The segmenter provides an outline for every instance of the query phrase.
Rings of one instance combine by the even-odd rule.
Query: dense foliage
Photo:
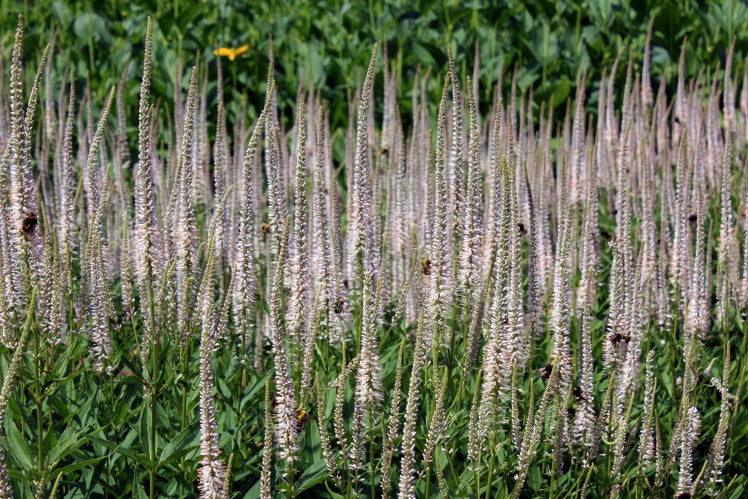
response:
[[[534,104],[522,86],[550,99],[563,75],[522,81],[540,59],[518,56],[503,74],[488,50],[473,61],[472,41],[445,4],[437,4],[461,50],[429,62],[440,66],[430,75],[377,48],[348,103],[340,94],[357,83],[322,65],[324,79],[298,87],[287,68],[279,39],[269,58],[249,46],[248,59],[271,61],[254,115],[230,88],[243,72],[226,68],[215,79],[189,45],[183,45],[185,88],[177,85],[167,106],[163,86],[178,60],[149,19],[125,12],[134,57],[107,75],[81,74],[80,60],[67,67],[63,29],[39,57],[38,71],[24,69],[22,19],[0,82],[0,361],[3,379],[0,395],[0,497],[520,497],[744,495],[748,483],[748,416],[745,385],[748,363],[748,174],[748,78],[734,75],[736,53],[727,45],[722,71],[687,79],[685,50],[671,94],[648,44],[633,56],[607,59],[598,84],[592,66],[574,64],[576,98],[559,108]],[[99,60],[100,48],[89,52],[89,64]],[[484,78],[503,80],[497,91]]]
[[[0,26],[6,54],[10,51],[16,13],[24,13],[28,25],[24,46],[30,64],[36,65],[42,49],[56,34],[63,56],[55,58],[55,78],[59,79],[70,61],[80,89],[89,77],[93,93],[102,102],[109,87],[118,83],[126,70],[126,82],[135,81],[139,71],[134,61],[143,48],[142,28],[148,15],[154,17],[154,96],[170,111],[178,78],[186,89],[189,76],[184,68],[178,72],[181,60],[208,61],[201,69],[210,72],[208,95],[211,123],[215,123],[217,67],[213,51],[218,47],[236,48],[249,44],[250,52],[232,62],[224,59],[229,125],[232,129],[246,102],[253,120],[259,115],[264,97],[270,39],[275,44],[279,111],[291,121],[298,85],[317,90],[328,104],[334,129],[348,122],[348,102],[354,95],[373,43],[379,42],[397,69],[399,101],[406,125],[410,123],[412,85],[417,68],[432,74],[428,89],[432,106],[437,104],[441,88],[437,82],[446,75],[447,47],[452,46],[457,69],[466,75],[474,65],[474,48],[481,53],[479,108],[487,112],[501,66],[508,73],[517,68],[517,87],[525,93],[532,89],[539,104],[553,97],[557,117],[563,115],[568,97],[573,95],[577,73],[586,65],[590,72],[589,110],[594,112],[601,69],[610,67],[619,54],[631,51],[637,64],[641,63],[648,26],[652,23],[652,55],[654,76],[665,70],[673,92],[681,45],[686,42],[686,75],[693,78],[701,71],[715,71],[732,40],[736,39],[736,74],[740,74],[748,51],[748,7],[739,0],[697,1],[626,0],[461,2],[436,0],[368,2],[295,0],[252,2],[242,5],[226,0],[194,2],[141,0],[130,2],[112,0],[73,2],[42,0],[30,3],[15,1],[1,3]],[[129,117],[137,108],[137,84],[126,87],[125,107]],[[615,83],[622,88],[625,74],[620,73]],[[506,78],[503,90],[508,93],[510,81]],[[381,72],[376,83],[381,88]]]

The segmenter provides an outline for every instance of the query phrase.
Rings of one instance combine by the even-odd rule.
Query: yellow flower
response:
[[[235,60],[236,57],[240,55],[243,57],[248,50],[250,45],[244,45],[235,49],[223,47],[214,50],[214,54],[220,56],[228,56],[231,61]]]

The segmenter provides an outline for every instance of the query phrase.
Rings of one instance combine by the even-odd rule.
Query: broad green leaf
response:
[[[12,421],[8,421],[7,425],[7,434],[9,447],[15,457],[24,468],[28,471],[34,470],[35,466],[34,464],[35,458],[34,452],[27,442],[25,437],[21,435],[14,422]]]
[[[196,445],[191,445],[198,439],[199,433],[199,424],[195,422],[182,431],[169,441],[162,451],[158,464],[159,468],[177,460],[184,455],[197,447]]]
[[[81,40],[86,41],[90,39],[97,40],[102,40],[107,42],[111,42],[111,36],[106,27],[106,21],[99,15],[95,13],[88,12],[80,14],[75,20],[73,27],[74,32]]]
[[[72,428],[68,426],[61,436],[56,446],[52,450],[49,455],[49,461],[53,466],[68,455],[89,441],[88,436],[79,432],[74,432]]]
[[[260,379],[256,382],[248,392],[248,393],[243,396],[240,405],[240,410],[244,410],[245,404],[255,396],[259,392],[264,390],[266,381],[272,377],[274,371],[269,371]]]
[[[110,442],[101,438],[96,437],[91,439],[93,441],[119,454],[129,458],[133,461],[139,463],[143,467],[147,469],[151,469],[151,463],[149,459],[142,455],[134,453]]]
[[[97,463],[106,457],[105,455],[100,457],[94,458],[79,462],[73,463],[64,467],[60,468],[56,474],[64,474],[84,468]]]
[[[244,499],[259,499],[260,497],[261,485],[261,481],[257,480],[253,487],[244,495]]]
[[[310,488],[316,485],[325,479],[329,474],[325,460],[321,460],[316,462],[302,473],[299,477],[296,488],[297,492],[301,492]]]

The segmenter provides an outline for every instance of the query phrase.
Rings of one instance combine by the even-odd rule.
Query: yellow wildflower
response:
[[[220,56],[228,56],[229,60],[233,61],[236,57],[240,55],[244,57],[249,48],[249,45],[244,45],[235,49],[223,47],[214,50],[214,54]]]

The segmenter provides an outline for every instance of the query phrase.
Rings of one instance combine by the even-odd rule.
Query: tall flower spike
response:
[[[687,493],[692,497],[696,486],[699,485],[693,483],[692,471],[693,467],[693,455],[694,445],[697,441],[700,424],[700,418],[697,408],[692,406],[688,408],[687,412],[684,416],[682,434],[680,439],[681,443],[679,468],[677,490],[677,495]]]
[[[527,285],[527,311],[528,333],[531,339],[535,337],[540,329],[540,323],[543,312],[541,303],[542,297],[539,270],[539,260],[538,241],[537,234],[539,229],[537,225],[537,206],[530,182],[527,166],[525,162],[523,169],[523,178],[525,186],[525,191],[527,199],[528,213],[530,224],[527,263],[528,284]]]
[[[93,355],[97,370],[102,373],[107,369],[111,370],[111,366],[107,367],[108,362],[111,351],[111,340],[109,332],[107,303],[109,299],[108,294],[108,285],[105,274],[103,249],[106,245],[103,236],[103,225],[104,209],[107,202],[110,183],[107,175],[102,193],[98,192],[98,186],[91,184],[91,201],[96,204],[90,207],[91,213],[89,225],[90,229],[85,262],[89,271],[88,278],[90,290],[89,303],[91,310],[91,337],[94,343]],[[87,169],[91,172],[95,167],[96,159],[106,121],[113,102],[115,89],[112,87],[102,113],[93,141],[89,150]]]
[[[281,152],[281,146],[279,133],[275,126],[273,119],[273,109],[271,106],[268,110],[264,124],[265,128],[265,165],[267,181],[268,221],[270,227],[273,234],[273,239],[277,242],[279,235],[282,231],[281,224],[284,223],[286,217],[283,216],[286,212],[285,192],[281,184],[281,162],[280,158]],[[271,87],[272,92],[275,92],[275,87]]]
[[[696,186],[696,198],[693,203],[696,209],[697,225],[694,237],[695,255],[693,260],[687,312],[684,329],[684,341],[687,341],[690,347],[691,339],[694,335],[702,342],[708,333],[709,306],[707,300],[705,269],[706,258],[705,223],[706,214],[704,196],[701,187]]]
[[[201,322],[200,362],[200,399],[199,397],[201,428],[201,466],[199,472],[199,487],[202,498],[211,499],[217,499],[222,496],[223,483],[226,470],[223,460],[219,458],[221,451],[218,440],[214,398],[214,383],[212,365],[212,353],[217,341],[213,307],[214,299],[215,259],[214,250],[214,234],[211,233],[208,249],[207,260],[199,292],[199,310]]]
[[[744,219],[744,234],[743,249],[744,253],[742,281],[741,286],[742,308],[748,307],[748,215]],[[745,190],[743,197],[743,206],[748,208],[748,183],[746,183]],[[746,77],[746,84],[748,87],[748,74]],[[746,94],[748,94],[748,88],[746,88]],[[748,123],[746,129],[748,132]],[[747,70],[748,72],[748,65],[746,65]],[[709,279],[707,282],[711,282]]]
[[[23,64],[22,59],[23,17],[19,15],[12,56],[10,89],[11,135],[8,145],[10,181],[10,203],[8,215],[8,225],[12,228],[13,275],[17,305],[22,305],[29,298],[34,281],[38,281],[36,263],[44,257],[39,253],[43,251],[39,231],[26,232],[22,230],[26,217],[30,214],[38,215],[35,183],[31,163],[31,136],[33,129],[39,89],[49,50],[49,45],[45,48],[32,86],[30,90],[25,113],[23,107]]]
[[[586,201],[584,217],[582,259],[582,274],[577,305],[577,316],[580,322],[579,333],[579,352],[578,356],[579,390],[582,397],[577,411],[575,425],[575,438],[587,446],[591,446],[591,440],[595,419],[594,412],[592,335],[593,309],[595,304],[597,267],[596,244],[598,236],[598,201],[596,157],[592,155],[586,183]]]
[[[153,189],[152,153],[151,134],[151,115],[149,111],[149,100],[151,77],[152,21],[149,16],[147,24],[142,82],[140,92],[138,132],[138,161],[135,167],[135,216],[134,253],[136,257],[135,268],[142,312],[145,320],[146,340],[142,344],[146,346],[157,339],[156,331],[155,302],[160,273],[161,252],[159,230],[157,223],[155,199]],[[144,359],[147,354],[146,347],[141,354]]]
[[[30,90],[24,120],[24,127],[25,131],[23,135],[24,141],[22,155],[24,163],[23,169],[28,185],[24,186],[24,193],[26,205],[25,209],[36,213],[37,207],[36,191],[33,180],[34,179],[31,166],[32,152],[32,136],[34,125],[34,121],[39,99],[39,91],[41,84],[42,77],[47,67],[47,61],[50,51],[50,44],[48,44],[43,51],[33,84]],[[40,151],[36,151],[37,158]]]
[[[383,395],[381,379],[381,365],[379,360],[377,339],[377,282],[368,272],[364,272],[363,277],[362,303],[363,311],[361,326],[361,347],[356,377],[355,400],[352,434],[353,446],[351,453],[351,468],[356,470],[356,480],[359,475],[359,470],[363,468],[364,445],[366,435],[372,435],[374,426],[378,418],[377,413],[383,399]],[[354,489],[359,485],[354,482]]]
[[[549,325],[552,337],[553,353],[553,371],[559,373],[558,380],[559,393],[564,394],[568,388],[571,381],[572,365],[569,338],[569,309],[570,305],[569,286],[571,231],[572,208],[570,204],[565,217],[559,217],[560,248],[554,273],[553,294],[549,321]]]
[[[650,350],[646,359],[646,371],[644,391],[643,411],[642,420],[643,422],[640,434],[638,451],[639,453],[639,462],[645,469],[650,465],[655,455],[654,436],[653,426],[655,402],[654,355],[654,350]]]
[[[188,325],[190,321],[194,298],[194,290],[192,286],[194,268],[196,264],[196,224],[193,191],[194,136],[195,114],[198,86],[198,69],[196,65],[192,71],[190,87],[188,92],[181,150],[178,169],[182,172],[173,188],[178,189],[178,206],[175,236],[177,292],[178,307],[177,318],[177,331],[181,348],[185,346],[189,338],[188,333]]]
[[[643,55],[641,79],[641,103],[645,111],[648,111],[652,106],[654,101],[653,97],[650,74],[650,65],[651,43],[652,31],[654,23],[654,15],[650,21],[645,42],[644,55]]]
[[[586,77],[586,68],[579,73],[577,80],[577,87],[573,120],[573,125],[571,149],[571,176],[572,186],[570,196],[570,202],[575,203],[585,193],[579,192],[578,186],[582,184],[582,180],[586,176],[585,165],[585,114],[584,109]]]
[[[7,234],[7,220],[6,216],[7,210],[6,197],[3,192],[0,196],[0,246],[0,273],[3,277],[3,281],[0,286],[0,341],[7,348],[14,348],[16,340],[16,330],[12,321],[13,288],[7,284],[12,283],[10,270],[12,266],[8,260],[7,241],[5,234]],[[3,170],[6,165],[3,162],[0,166]],[[0,465],[3,464],[1,453],[0,455]],[[0,470],[0,479],[2,474],[2,470]]]
[[[406,167],[408,163],[406,146],[402,124],[399,120],[396,128],[397,140],[396,158],[394,171],[391,177],[393,191],[390,214],[391,220],[392,261],[393,266],[392,273],[392,293],[401,292],[407,276],[408,252],[408,233],[409,225],[407,205],[409,191]]]
[[[279,225],[284,223],[288,217],[285,186],[282,175],[282,151],[277,114],[277,89],[274,78],[274,58],[273,47],[271,42],[269,55],[270,61],[267,80],[266,113],[264,125],[265,129],[265,163],[267,182],[267,191],[269,226],[274,232],[274,240],[278,245],[283,232]]]
[[[20,227],[23,219],[27,201],[25,182],[30,175],[24,160],[25,133],[26,131],[23,106],[23,59],[22,49],[23,29],[23,16],[19,15],[12,54],[10,72],[10,105],[11,117],[10,121],[11,129],[10,141],[8,145],[10,152],[10,194],[11,226]]]
[[[509,216],[509,222],[507,234],[509,240],[507,261],[509,265],[509,270],[507,282],[507,337],[508,343],[504,348],[509,357],[504,369],[510,369],[512,365],[522,369],[529,354],[530,342],[528,336],[525,332],[525,321],[522,283],[523,279],[521,249],[522,243],[521,238],[516,175],[517,165],[509,165],[507,169],[506,185]]]
[[[55,33],[51,42],[44,72],[44,103],[42,119],[42,141],[40,155],[37,147],[37,154],[39,166],[40,188],[42,198],[47,200],[51,211],[57,212],[53,203],[54,197],[50,181],[55,169],[50,162],[50,152],[55,149],[58,141],[57,137],[58,129],[56,125],[55,107],[54,104],[53,76],[52,69],[54,57],[54,51],[57,40],[57,33]],[[63,78],[61,85],[64,89],[65,84]]]
[[[406,404],[405,420],[402,434],[401,455],[401,462],[398,499],[415,499],[415,454],[416,426],[418,415],[421,374],[425,355],[421,352],[426,348],[423,339],[423,312],[419,321],[414,349],[413,362]]]
[[[463,120],[462,95],[459,78],[455,66],[450,46],[448,52],[450,80],[452,89],[452,119],[451,142],[449,149],[448,162],[446,166],[449,189],[449,202],[447,215],[449,222],[448,228],[450,232],[447,237],[448,244],[450,248],[449,255],[453,254],[452,248],[458,235],[453,229],[456,223],[461,223],[459,216],[464,200],[464,188],[463,171],[464,167],[463,150]],[[469,82],[467,88],[468,93],[472,91],[472,86]]]
[[[735,230],[733,218],[731,197],[732,175],[732,167],[734,155],[734,140],[733,123],[729,118],[726,124],[725,141],[721,173],[721,216],[718,246],[717,305],[717,321],[725,326],[728,319],[728,307],[733,295],[732,286],[738,284],[732,279],[734,268],[740,263],[735,260],[737,242],[735,238]]]
[[[718,382],[713,378],[712,383],[720,392],[721,397],[720,416],[718,427],[711,445],[707,460],[708,466],[708,476],[710,491],[713,493],[718,485],[722,482],[721,475],[726,455],[727,434],[729,426],[730,412],[730,404],[729,400],[735,397],[729,393],[729,389],[730,349],[728,344],[725,350],[725,356],[722,373],[722,381]]]
[[[235,328],[240,333],[244,350],[241,356],[241,361],[245,362],[249,353],[249,341],[252,325],[252,311],[256,298],[256,281],[254,260],[255,212],[254,174],[257,168],[258,154],[257,150],[267,111],[269,99],[266,95],[265,106],[259,117],[245,150],[244,157],[239,173],[241,186],[239,202],[238,225],[236,241],[234,264],[233,312]],[[255,349],[262,349],[262,345],[255,345]]]
[[[438,348],[441,341],[441,335],[446,325],[445,315],[450,305],[450,300],[453,295],[450,291],[451,254],[448,250],[448,216],[447,209],[449,190],[446,168],[446,147],[447,131],[446,127],[447,109],[447,93],[449,80],[445,80],[437,122],[437,132],[434,163],[434,187],[433,191],[434,219],[433,234],[428,253],[431,268],[425,286],[427,295],[426,302],[426,331],[425,342],[429,347],[435,342],[434,347]]]
[[[679,143],[676,165],[677,188],[675,192],[675,201],[672,216],[674,229],[673,238],[673,251],[671,255],[671,274],[672,286],[675,290],[674,297],[679,314],[683,312],[683,305],[687,288],[685,256],[687,251],[687,236],[685,199],[687,190],[686,173],[687,140],[685,132]]]
[[[120,252],[120,270],[123,318],[123,322],[127,320],[129,315],[134,312],[134,295],[133,286],[132,257],[130,247],[129,219],[126,211],[123,216],[122,234]]]
[[[302,345],[307,341],[306,332],[310,325],[309,285],[310,286],[307,213],[307,203],[306,186],[307,182],[306,159],[306,127],[304,100],[299,98],[297,132],[296,173],[296,181],[294,201],[295,207],[293,242],[293,250],[291,254],[291,294],[289,304],[289,321],[288,330],[296,345]],[[308,387],[311,382],[310,375],[303,383],[304,388]]]
[[[481,258],[480,254],[482,226],[481,219],[483,205],[479,147],[480,147],[480,124],[476,101],[477,96],[468,91],[468,104],[470,124],[469,141],[469,152],[467,166],[467,193],[464,204],[463,219],[462,245],[460,253],[460,288],[466,293],[476,289],[479,277],[478,273],[479,263]],[[473,88],[470,77],[468,79],[468,90]]]
[[[276,399],[276,433],[280,456],[288,465],[298,458],[299,445],[298,440],[300,428],[297,422],[295,411],[297,407],[293,380],[291,376],[289,361],[286,348],[287,335],[283,319],[283,278],[286,264],[289,228],[286,220],[283,237],[278,251],[275,269],[273,276],[272,294],[270,304],[270,327],[277,392]],[[293,477],[286,476],[288,483],[292,483]]]
[[[373,225],[370,217],[374,215],[372,211],[372,193],[370,179],[370,168],[369,164],[370,156],[368,138],[368,120],[370,97],[372,92],[378,45],[375,45],[367,71],[359,102],[357,118],[355,159],[354,159],[352,187],[350,192],[351,200],[351,210],[348,216],[348,232],[347,236],[348,244],[348,275],[349,285],[361,279],[361,275],[365,269],[376,277],[374,270],[373,252],[376,241],[372,241],[373,233]]]
[[[357,374],[356,397],[362,401],[362,405],[368,409],[382,402],[383,396],[380,374],[381,366],[379,361],[377,335],[378,326],[377,321],[377,302],[378,282],[371,276],[365,274],[362,302],[363,314],[361,329],[361,344],[360,359]]]
[[[332,299],[334,287],[332,282],[331,269],[332,261],[331,248],[328,244],[328,238],[329,234],[327,212],[325,166],[323,121],[323,112],[320,107],[317,121],[316,142],[314,149],[315,165],[313,173],[312,206],[312,224],[310,236],[311,242],[313,270],[312,268],[313,282],[320,283],[330,283],[321,287],[320,295],[316,296],[315,300],[319,307],[327,309]]]
[[[219,103],[218,114],[216,128],[216,139],[214,145],[213,163],[214,167],[214,187],[215,193],[213,209],[215,213],[228,185],[229,158],[230,156],[226,127],[225,110],[222,103]],[[224,212],[216,224],[215,244],[216,250],[217,265],[220,268],[228,253],[227,237],[229,236],[228,217]],[[203,92],[204,97],[207,92]]]

